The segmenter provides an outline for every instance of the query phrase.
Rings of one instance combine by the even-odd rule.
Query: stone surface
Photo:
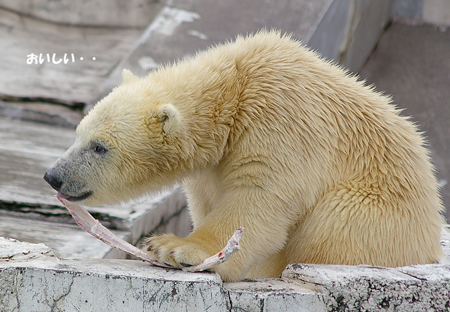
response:
[[[224,283],[224,287],[229,293],[231,304],[231,311],[261,311],[268,312],[279,311],[288,312],[292,311],[313,312],[317,312],[326,311],[321,295],[314,290],[307,287],[302,286],[297,283],[291,283],[278,279],[258,279],[256,280],[250,280],[232,283]]]
[[[55,126],[71,128],[75,128],[81,120],[83,116],[81,112],[66,106],[46,103],[34,102],[9,102],[0,100],[0,115],[12,119],[16,119],[20,120],[37,122]]]
[[[10,216],[11,212],[5,213],[2,208],[2,204],[0,200],[0,237],[6,237],[32,243],[43,243],[56,250],[61,257],[68,259],[99,259],[103,258],[114,259],[126,259],[127,255],[110,247],[78,227],[68,215],[63,207],[59,208],[67,219],[53,217],[43,214],[42,210],[30,209],[28,213],[16,212],[14,217]],[[191,229],[191,222],[184,195],[178,188],[176,191],[165,197],[155,197],[147,200],[147,205],[142,207],[142,211],[133,211],[123,222],[129,225],[121,231],[111,230],[114,234],[127,241],[139,246],[141,238],[152,233],[174,233],[181,237],[187,236]],[[107,216],[112,213],[108,208],[104,208],[103,214]],[[107,222],[103,221],[104,225],[115,228]]]
[[[0,219],[0,236],[16,239],[23,242],[34,243],[41,243],[45,244],[57,252],[58,255],[67,259],[99,259],[108,257],[112,247],[110,247],[78,227],[79,226],[52,222],[40,221],[26,218],[8,217],[2,216]],[[113,231],[114,234],[122,238],[127,238],[129,232],[119,231]],[[0,248],[5,248],[2,244]]]
[[[0,7],[15,11],[22,14],[57,23],[87,26],[106,27],[143,27],[147,26],[163,4],[158,0],[117,0],[111,1],[107,0],[103,1],[82,1],[60,0],[56,1],[46,0],[21,0],[17,1],[5,0],[0,0]]]
[[[401,109],[405,109],[402,115],[411,116],[413,121],[417,123],[420,130],[424,131],[431,151],[431,158],[437,169],[436,175],[441,188],[441,192],[445,207],[450,207],[450,134],[448,121],[450,117],[450,90],[448,84],[450,69],[450,31],[443,32],[433,26],[410,26],[394,23],[383,35],[376,49],[361,72],[361,77],[367,80],[368,84],[374,84],[376,89],[392,96],[395,104]],[[450,211],[446,211],[446,217],[450,220]]]
[[[56,127],[47,127],[34,123],[10,120],[0,117],[0,198],[4,205],[8,204],[12,206],[18,203],[24,203],[30,207],[38,205],[42,207],[53,207],[59,204],[54,197],[55,191],[44,182],[43,177],[45,172],[65,151],[74,141],[75,137],[75,130]]]
[[[450,26],[450,1],[446,0],[424,0],[423,15],[423,22],[428,23],[435,25],[444,26]]]
[[[70,105],[77,105],[88,102],[95,98],[104,79],[108,76],[115,65],[126,53],[141,34],[141,29],[123,29],[76,27],[57,25],[17,14],[6,10],[0,10],[0,48],[2,52],[0,67],[0,99],[9,97],[39,101],[50,100],[54,102]],[[32,54],[37,55],[37,64],[28,56]],[[42,63],[38,60],[42,53]],[[66,53],[67,63],[63,60]]]
[[[283,279],[291,279],[307,284],[314,284],[318,290],[324,294],[324,300],[328,311],[441,311],[447,311],[450,307],[450,265],[427,265],[403,268],[389,268],[357,266],[328,266],[324,265],[316,266],[297,264],[290,265],[283,273]]]
[[[202,0],[170,0],[163,8],[138,41],[130,54],[124,57],[104,84],[100,97],[109,92],[111,88],[120,83],[121,72],[123,68],[129,69],[138,76],[143,76],[160,65],[193,55],[215,44],[232,40],[236,35],[256,32],[261,29],[278,29],[285,33],[289,33],[311,46],[329,59],[340,61],[352,70],[359,70],[372,50],[389,20],[392,0],[372,1],[331,0],[309,1],[302,0],[288,1],[272,1],[256,2],[235,0],[220,2],[209,2]]]
[[[436,264],[417,265],[395,268],[377,267],[361,265],[355,266],[329,265],[291,264],[283,272],[282,277],[285,281],[290,280],[294,281],[305,287],[309,287],[323,294],[323,299],[328,311],[406,311],[450,311],[450,252],[449,248],[450,238],[449,226],[443,228],[441,242],[446,258]]]
[[[11,238],[0,237],[0,262],[17,261],[33,260],[38,259],[49,260],[49,258],[58,258],[58,256],[54,250],[42,243],[35,244],[26,242],[22,242],[15,239]]]
[[[269,312],[290,311],[448,311],[450,307],[450,270],[449,255],[450,235],[447,229],[443,229],[442,241],[448,258],[440,264],[420,265],[396,268],[357,266],[290,264],[279,279],[259,279],[230,283],[222,283],[218,275],[211,273],[188,273],[177,270],[157,268],[140,261],[126,260],[73,260],[59,259],[43,244],[35,245],[0,239],[0,279],[2,283],[0,290],[0,301],[5,311],[161,311],[265,311]]]
[[[0,295],[3,311],[62,311],[66,312],[79,311],[229,311],[229,302],[227,294],[223,289],[218,275],[205,273],[191,274],[176,270],[168,270],[152,267],[140,261],[123,260],[79,261],[61,260],[57,261],[49,259],[45,261],[19,262],[0,262],[0,277],[2,284]]]
[[[418,25],[423,23],[423,17],[422,19],[423,12],[424,0],[394,0],[393,4],[392,17],[395,22],[398,22],[413,25]]]

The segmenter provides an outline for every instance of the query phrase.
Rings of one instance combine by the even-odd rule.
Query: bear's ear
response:
[[[179,112],[176,107],[171,104],[163,104],[159,109],[159,114],[158,112],[159,119],[162,124],[163,130],[165,135],[169,135],[174,133],[178,131],[180,123],[180,116]]]
[[[123,69],[122,74],[122,84],[127,84],[127,83],[135,81],[139,79],[139,77],[134,75],[131,71],[127,69]]]

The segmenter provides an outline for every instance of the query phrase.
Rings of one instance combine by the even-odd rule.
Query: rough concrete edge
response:
[[[61,105],[42,103],[32,103],[8,102],[0,101],[0,116],[6,117],[6,118],[26,121],[30,121],[74,129],[82,119],[82,114],[67,107]]]
[[[420,265],[398,268],[392,268],[365,266],[343,266],[296,264],[292,264],[283,272],[283,279],[296,281],[301,285],[314,285],[317,291],[321,291],[328,310],[351,311],[377,311],[385,309],[395,309],[395,311],[447,311],[450,307],[450,265],[435,264],[425,265]]]
[[[46,245],[42,243],[36,244],[34,243],[22,242],[12,238],[8,238],[0,237],[0,261],[23,261],[35,259],[48,259],[52,258],[59,259],[59,257],[55,250],[51,249]]]
[[[218,275],[210,273],[189,274],[178,270],[170,270],[153,267],[140,261],[126,260],[60,260],[48,257],[48,259],[37,259],[25,261],[0,261],[0,279],[2,283],[0,290],[0,299],[2,303],[2,311],[156,311],[174,311],[179,309],[189,311],[200,310],[227,311],[230,305],[228,293],[223,290],[222,283]]]
[[[44,244],[31,244],[8,240],[9,248],[4,250],[0,262],[0,278],[5,286],[0,289],[0,299],[10,311],[29,307],[38,308],[43,311],[51,309],[69,311],[92,309],[99,311],[119,311],[132,308],[136,311],[147,311],[157,304],[159,311],[168,311],[175,308],[192,310],[229,311],[255,310],[263,311],[377,311],[385,309],[399,311],[428,311],[433,309],[441,311],[450,309],[450,264],[446,263],[408,266],[399,268],[376,267],[363,265],[357,266],[299,264],[288,265],[280,279],[263,279],[247,280],[235,283],[222,283],[218,275],[211,273],[186,273],[181,271],[153,267],[140,261],[126,260],[73,260],[57,259]],[[442,239],[444,251],[449,252],[450,234],[445,228]],[[6,241],[0,239],[0,245]],[[40,257],[32,257],[33,253]]]
[[[325,300],[324,296],[321,290],[311,288],[309,285],[297,283],[287,280],[271,278],[273,279],[257,279],[231,283],[223,283],[224,289],[228,291],[232,308],[231,311],[292,311],[315,312],[326,311]]]
[[[444,225],[442,231],[441,245],[445,254],[446,258],[435,264],[415,265],[395,268],[379,267],[363,265],[354,266],[334,265],[292,264],[285,269],[282,275],[283,280],[297,283],[305,287],[309,287],[323,294],[323,298],[328,311],[378,311],[383,310],[408,311],[450,311],[450,234],[448,225]]]
[[[24,311],[29,309],[43,311],[76,311],[80,310],[105,311],[123,311],[123,309],[137,311],[147,311],[151,310],[164,311],[184,310],[189,311],[240,311],[244,310],[273,311],[298,311],[299,307],[304,311],[325,311],[322,295],[313,290],[279,279],[265,279],[223,284],[219,276],[214,273],[187,273],[182,271],[154,267],[140,261],[128,260],[71,260],[59,259],[48,253],[49,248],[42,244],[32,244],[15,241],[10,243],[9,253],[17,257],[0,257],[0,279],[4,286],[0,288],[0,300],[8,311]],[[31,249],[41,257],[28,257]],[[16,251],[11,245],[16,244]],[[16,256],[23,253],[23,257]]]

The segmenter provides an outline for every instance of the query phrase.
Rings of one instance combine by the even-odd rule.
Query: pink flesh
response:
[[[61,201],[61,197],[63,199],[66,199],[70,197],[70,195],[67,195],[60,192],[59,191],[56,197]]]
[[[153,259],[145,252],[116,236],[97,220],[86,210],[82,206],[66,200],[67,195],[62,194],[58,192],[57,198],[68,210],[78,225],[90,234],[112,247],[127,253],[139,259],[161,267],[170,267]],[[223,250],[216,254],[206,259],[201,264],[183,268],[184,271],[194,272],[203,271],[213,267],[225,261],[235,252],[240,250],[239,241],[244,232],[244,228],[237,229]]]
[[[101,225],[99,221],[92,217],[92,215],[80,205],[73,203],[63,198],[56,196],[71,214],[73,218],[80,227],[95,237],[112,247],[127,253],[144,261],[149,262],[157,266],[168,267],[168,266],[160,263],[149,257],[147,253],[134,246],[115,235],[105,227]]]

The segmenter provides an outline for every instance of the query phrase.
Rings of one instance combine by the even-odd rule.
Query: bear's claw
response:
[[[161,263],[164,263],[177,268],[182,268],[186,266],[182,264],[188,264],[189,266],[200,263],[210,255],[203,250],[202,246],[194,242],[189,241],[189,238],[179,238],[172,234],[168,234],[149,238],[146,243],[148,245],[147,250],[151,258],[152,258]]]
[[[239,241],[244,232],[244,228],[242,227],[235,231],[225,247],[220,251],[211,257],[207,257],[207,254],[200,245],[194,242],[190,242],[188,238],[179,238],[172,234],[168,234],[149,238],[145,243],[149,244],[147,248],[149,255],[157,261],[171,266],[171,267],[184,269],[184,271],[193,272],[208,270],[228,260],[231,255],[240,249]]]

